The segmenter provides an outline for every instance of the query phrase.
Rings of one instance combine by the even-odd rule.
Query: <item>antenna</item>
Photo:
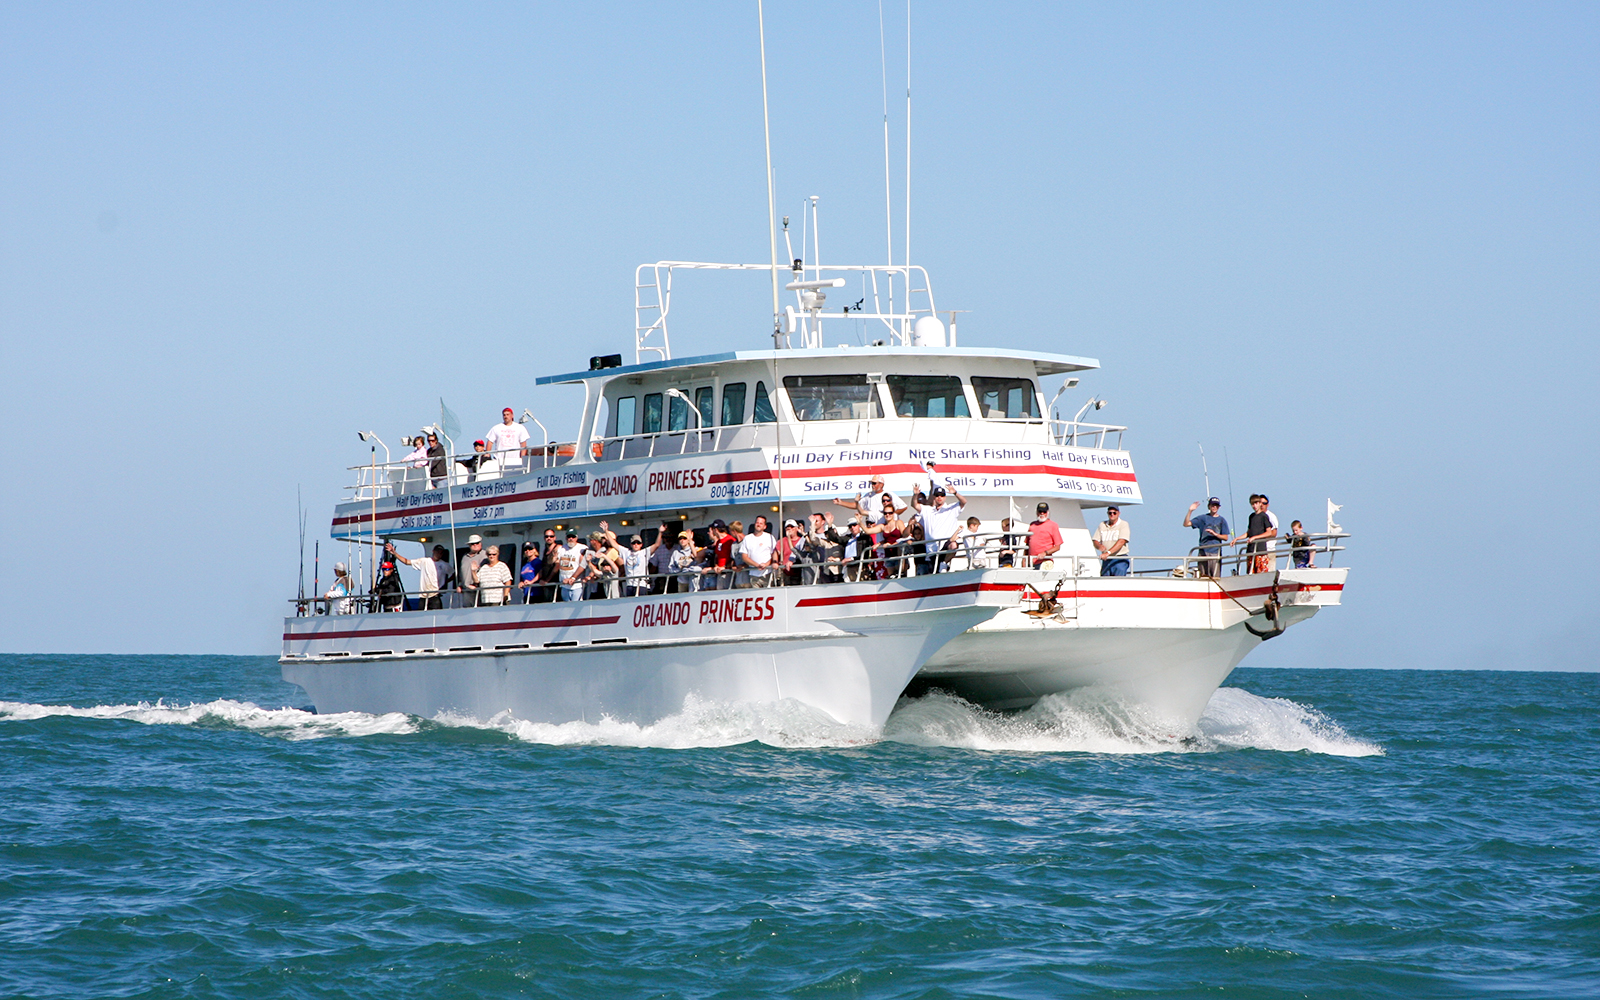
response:
[[[892,196],[891,181],[889,124],[887,104],[886,59],[885,32],[882,0],[879,0],[878,9],[880,25],[880,61],[883,108],[883,135],[885,162],[885,190],[887,262],[891,267],[893,263],[892,238]],[[892,285],[891,287],[891,313],[892,311]]]
[[[758,0],[758,22],[760,45],[762,84],[764,137],[765,141],[768,200],[769,242],[771,268],[771,282],[774,325],[773,331],[774,349],[780,348],[781,326],[776,250],[775,208],[770,140],[770,129],[764,37],[764,14],[762,0]]]
[[[910,231],[911,177],[911,0],[907,0],[907,45],[906,84],[906,157],[905,180],[905,209],[904,213],[905,233],[903,244],[906,265],[908,269],[906,275],[907,311],[910,312],[910,283],[911,277],[909,269],[911,260],[909,250]]]
[[[1205,494],[1208,499],[1212,495],[1209,488],[1209,475],[1204,452],[1203,445],[1197,442],[1202,461],[1203,471],[1205,482]]]

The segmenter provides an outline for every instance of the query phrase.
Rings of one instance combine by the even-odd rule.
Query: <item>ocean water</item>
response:
[[[513,720],[309,714],[270,658],[0,656],[0,997],[1240,997],[1597,997],[1600,986],[1600,674],[1241,669],[1218,694],[1192,740],[1146,730],[1115,706],[1061,698],[1018,716],[998,717],[938,695],[903,705],[882,735],[835,726],[803,712],[696,705],[659,725],[530,726]]]

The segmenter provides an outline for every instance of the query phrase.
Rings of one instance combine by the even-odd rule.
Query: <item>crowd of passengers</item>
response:
[[[650,543],[636,533],[624,541],[605,520],[585,538],[575,527],[562,534],[546,528],[541,545],[531,540],[523,544],[520,571],[514,573],[497,545],[484,546],[481,536],[470,535],[466,552],[453,567],[443,545],[416,559],[401,555],[392,539],[384,544],[378,580],[366,598],[358,597],[343,563],[336,566],[336,581],[325,596],[331,611],[349,613],[375,606],[383,612],[593,599],[882,579],[947,571],[957,564],[967,567],[1038,565],[1059,550],[1063,538],[1045,503],[1038,504],[1038,518],[1021,531],[1005,518],[998,536],[981,532],[979,518],[960,516],[968,501],[953,485],[935,483],[935,464],[929,463],[928,489],[916,488],[907,502],[886,489],[881,475],[872,477],[868,493],[833,501],[853,514],[840,526],[833,511],[821,510],[784,522],[780,535],[761,514],[750,523],[714,519],[701,534],[673,522],[663,522]],[[419,571],[420,590],[408,594],[399,577],[400,564]]]
[[[701,536],[679,524],[664,521],[650,543],[635,533],[624,542],[604,519],[585,539],[579,530],[544,530],[542,546],[531,540],[523,544],[520,571],[514,572],[496,544],[485,547],[479,534],[469,536],[467,551],[454,566],[442,544],[415,560],[400,554],[393,540],[384,542],[377,580],[368,594],[359,597],[342,562],[319,612],[345,613],[477,607],[883,579],[941,572],[952,568],[1047,567],[1064,542],[1045,502],[1037,504],[1037,518],[1020,531],[1004,518],[998,534],[984,534],[978,517],[960,517],[967,501],[953,485],[936,483],[936,465],[929,462],[927,491],[916,487],[908,503],[886,489],[881,475],[872,476],[869,492],[833,502],[854,514],[842,528],[831,511],[814,511],[802,519],[785,520],[781,535],[773,533],[765,515],[756,516],[747,530],[743,521],[712,520]],[[1183,527],[1199,529],[1199,576],[1220,576],[1223,545],[1247,544],[1248,572],[1270,572],[1278,525],[1265,494],[1252,494],[1248,532],[1231,538],[1217,498],[1209,498],[1207,515],[1197,515],[1198,501],[1184,514]],[[1128,575],[1132,531],[1114,504],[1092,538],[1104,576]],[[1313,546],[1297,519],[1288,536],[1294,568],[1313,567]],[[419,571],[419,590],[408,595],[397,570],[401,563]]]

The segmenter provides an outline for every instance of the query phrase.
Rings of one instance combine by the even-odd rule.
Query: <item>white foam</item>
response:
[[[1380,746],[1353,738],[1336,723],[1315,710],[1285,699],[1261,697],[1239,689],[1223,688],[1214,695],[1194,732],[1175,732],[1170,725],[1102,692],[1082,691],[1045,697],[1027,711],[999,715],[940,692],[902,704],[889,719],[883,738],[912,745],[957,747],[989,751],[1055,752],[1122,754],[1210,752],[1251,748],[1278,751],[1302,751],[1341,756],[1364,756],[1384,753]]]
[[[355,712],[322,715],[291,708],[266,709],[251,703],[223,699],[210,702],[170,705],[163,702],[79,707],[64,705],[44,705],[0,701],[0,721],[20,721],[54,717],[68,717],[128,721],[148,725],[221,725],[262,732],[292,740],[416,732],[416,719],[400,713],[377,715]]]
[[[1200,722],[1200,729],[1206,740],[1225,750],[1249,748],[1280,751],[1303,751],[1336,756],[1359,757],[1386,754],[1382,746],[1353,737],[1338,724],[1319,711],[1286,699],[1261,697],[1239,689],[1221,688],[1213,695]]]
[[[1015,714],[997,714],[941,692],[901,703],[881,733],[867,727],[844,725],[816,710],[792,701],[757,705],[721,703],[690,698],[679,714],[645,725],[603,717],[595,722],[534,723],[502,713],[486,721],[448,713],[431,720],[436,725],[497,731],[527,743],[679,749],[728,746],[756,742],[783,748],[856,747],[881,740],[920,746],[999,751],[1135,754],[1253,749],[1356,757],[1384,754],[1381,746],[1355,738],[1319,711],[1286,699],[1261,697],[1239,689],[1222,688],[1213,696],[1195,731],[1183,733],[1101,692],[1084,691],[1046,697],[1030,709]],[[252,703],[225,700],[186,704],[147,703],[78,707],[0,701],[0,721],[20,721],[57,716],[127,721],[148,725],[203,725],[240,728],[291,740],[415,733],[421,724],[417,718],[399,713],[377,715],[355,712],[322,715],[291,708],[266,709]]]
[[[496,729],[525,742],[555,745],[597,745],[675,749],[728,746],[756,742],[784,748],[811,748],[856,746],[877,741],[879,734],[871,728],[841,724],[817,710],[791,700],[765,704],[730,704],[689,697],[681,713],[644,725],[604,717],[594,722],[534,723],[502,713],[487,721],[445,713],[432,720],[441,725]]]

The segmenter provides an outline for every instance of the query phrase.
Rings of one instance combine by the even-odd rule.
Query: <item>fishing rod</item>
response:
[[[1230,525],[1236,532],[1237,528],[1237,521],[1235,516],[1234,495],[1231,477],[1231,463],[1229,462],[1227,446],[1224,447],[1225,461],[1225,467],[1227,475],[1229,498],[1229,511]],[[1235,574],[1236,576],[1239,568],[1235,565]]]

